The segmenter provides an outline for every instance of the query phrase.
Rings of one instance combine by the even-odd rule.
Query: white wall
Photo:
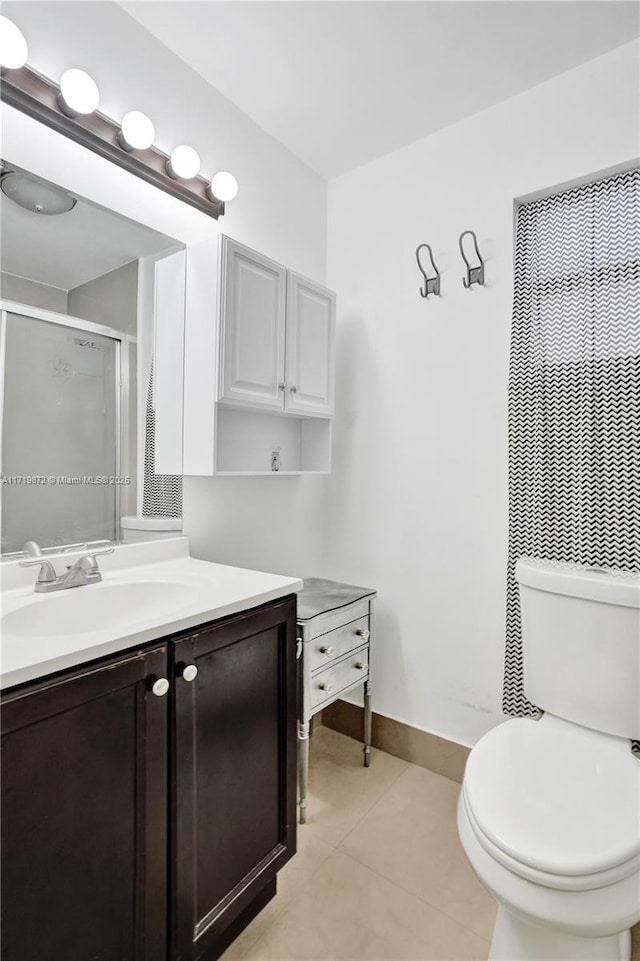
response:
[[[74,316],[132,334],[137,336],[138,260],[133,261],[70,290],[68,294],[68,313]]]
[[[633,43],[329,183],[328,284],[339,291],[337,412],[333,472],[326,497],[327,543],[325,574],[378,589],[373,678],[374,710],[468,745],[501,720],[507,521],[507,381],[512,291],[514,198],[628,161],[638,156],[638,45]],[[487,287],[464,290],[457,238],[464,229],[475,229],[486,263]],[[421,300],[414,251],[421,242],[431,243],[442,278],[442,297]]]
[[[22,28],[30,47],[30,64],[57,81],[65,68],[73,65],[90,71],[102,93],[101,109],[116,120],[133,107],[147,112],[155,121],[158,146],[168,152],[179,142],[189,142],[201,153],[203,173],[211,176],[219,168],[233,171],[241,185],[238,196],[227,208],[227,214],[218,223],[179,203],[173,235],[182,240],[199,233],[199,240],[221,231],[306,275],[322,281],[325,273],[326,241],[326,183],[230,103],[114,3],[7,2],[2,11]],[[295,574],[318,572],[320,561],[322,491],[321,478],[251,478],[241,484],[232,478],[188,479],[184,491],[184,529],[191,539],[193,553],[203,558]],[[154,227],[154,205],[168,207],[154,189],[122,172],[123,198],[137,197],[141,220]],[[51,177],[65,186],[53,160]]]
[[[4,299],[62,313],[67,313],[68,294],[66,290],[39,283],[35,281],[4,272],[0,272],[0,296]]]

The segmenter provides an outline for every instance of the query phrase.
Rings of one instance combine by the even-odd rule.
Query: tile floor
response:
[[[312,737],[308,823],[298,830],[298,853],[279,875],[277,895],[223,956],[222,961],[462,961],[485,961],[495,914],[495,903],[476,879],[463,854],[456,832],[455,808],[459,787],[458,783],[374,749],[370,769],[363,769],[361,744],[327,728],[319,726]],[[640,924],[633,931],[632,961],[640,961]]]
[[[278,895],[223,955],[223,961],[428,961],[481,961],[487,957],[496,905],[477,880],[465,858],[456,835],[455,808],[459,787],[458,783],[374,749],[370,769],[363,769],[361,744],[324,727],[318,727],[312,739],[308,822],[298,830],[298,854],[278,876]]]

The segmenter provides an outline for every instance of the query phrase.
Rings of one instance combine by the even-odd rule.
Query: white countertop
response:
[[[0,688],[6,688],[99,658],[145,644],[149,641],[245,610],[301,590],[303,583],[300,579],[196,560],[189,556],[187,537],[174,537],[155,542],[118,545],[113,554],[98,559],[103,578],[102,583],[45,594],[34,594],[37,568],[22,569],[14,559],[0,564],[2,619],[9,627],[3,627],[0,648]],[[74,633],[51,633],[51,605],[62,602],[67,608],[71,600],[64,595],[82,595],[81,602],[84,612],[89,608],[96,592],[122,584],[134,585],[148,582],[178,587],[174,608],[168,590],[163,610],[154,610],[154,605],[142,603],[117,624],[109,624],[109,613],[96,617],[95,629]],[[11,631],[12,615],[27,607],[37,614],[36,604],[42,607],[42,635],[34,631],[27,636]],[[69,564],[80,555],[69,552]],[[98,603],[96,608],[104,610],[104,603]]]

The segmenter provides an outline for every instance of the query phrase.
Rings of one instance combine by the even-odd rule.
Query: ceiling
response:
[[[192,0],[133,0],[119,5],[258,124],[326,179],[339,175],[538,84],[629,41],[640,34],[640,5],[616,0],[400,0],[309,0],[294,2],[263,0],[196,2]]]
[[[58,215],[42,215],[24,209],[0,192],[0,249],[2,256],[2,271],[67,291],[141,257],[177,249],[176,241],[85,200],[80,197],[72,211]],[[3,162],[3,170],[20,172],[15,165]]]

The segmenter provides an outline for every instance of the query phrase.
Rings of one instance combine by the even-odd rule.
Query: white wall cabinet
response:
[[[220,330],[221,336],[219,400],[226,404],[326,417],[333,415],[335,294],[320,285],[289,270],[258,253],[225,237],[221,237]]]
[[[287,271],[287,292],[285,366],[285,410],[315,416],[333,416],[334,367],[335,293],[291,271]]]
[[[278,410],[283,410],[283,389],[285,360],[286,271],[284,267],[223,236],[221,240],[221,271],[222,281],[220,293],[221,345],[221,364],[219,390],[219,400],[226,403]]]
[[[331,425],[334,401],[335,293],[229,238],[223,236],[188,249],[186,302],[184,470],[185,475],[326,473],[330,471]]]

